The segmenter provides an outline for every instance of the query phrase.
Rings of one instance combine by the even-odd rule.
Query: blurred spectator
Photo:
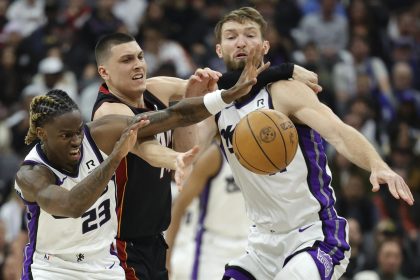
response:
[[[340,216],[352,218],[356,219],[360,225],[360,230],[364,233],[372,231],[378,220],[378,214],[374,205],[368,192],[369,186],[366,182],[366,178],[362,175],[356,172],[352,172],[345,183],[341,187],[340,196],[336,203],[336,209]]]
[[[319,94],[319,98],[322,102],[326,104],[334,111],[336,111],[336,97],[333,91],[333,84],[332,77],[331,68],[327,61],[323,59],[323,56],[315,42],[309,42],[300,50],[293,52],[293,60],[298,64],[318,74],[319,84],[323,86],[323,91]]]
[[[115,6],[114,4],[113,10],[114,14],[123,21],[128,30],[133,36],[137,35],[138,31],[139,24],[147,7],[147,0],[117,0]]]
[[[363,242],[363,233],[361,232],[360,225],[357,220],[353,218],[347,219],[349,228],[349,243],[351,247],[351,255],[348,266],[346,271],[340,279],[344,280],[348,280],[352,279],[355,274],[367,268],[367,258],[364,251]]]
[[[378,264],[376,270],[381,280],[409,280],[402,275],[400,271],[403,260],[402,250],[401,245],[398,240],[392,239],[386,239],[380,243],[378,250],[377,256],[377,260]]]
[[[19,97],[21,82],[19,70],[17,65],[15,49],[12,47],[5,47],[1,49],[0,58],[0,102],[4,104],[9,106],[15,102],[19,100]]]
[[[40,95],[44,93],[44,89],[40,86],[35,84],[30,84],[24,88],[22,93],[21,100],[19,107],[12,115],[10,115],[6,121],[7,125],[10,129],[12,134],[12,147],[16,155],[19,155],[23,160],[23,156],[29,152],[32,147],[25,144],[24,139],[26,135],[29,128],[29,113],[30,103],[34,97]]]
[[[62,61],[59,57],[51,56],[43,59],[39,64],[38,69],[38,73],[33,78],[33,83],[40,86],[43,93],[45,93],[52,89],[60,89],[64,91],[79,105],[78,90],[76,76],[70,71],[64,69],[64,65]]]
[[[1,121],[0,124],[0,207],[9,195],[12,189],[14,178],[16,173],[19,168],[20,163],[20,159],[13,153],[11,146],[11,132],[7,124],[7,121]]]
[[[103,35],[115,32],[126,32],[127,30],[122,20],[116,17],[113,11],[116,0],[98,0],[93,10],[89,19],[85,23],[81,30],[80,37],[80,43],[84,43],[87,50],[89,54],[92,54],[96,43]]]
[[[392,74],[393,90],[394,96],[398,103],[403,103],[407,100],[414,102],[415,104],[417,114],[420,114],[420,92],[413,88],[413,73],[412,69],[408,63],[402,61],[395,64],[392,69]]]
[[[295,39],[298,43],[300,47],[303,47],[307,42],[312,41],[318,46],[324,58],[333,63],[337,60],[338,53],[347,46],[348,36],[347,18],[344,16],[336,13],[335,9],[337,2],[336,0],[321,0],[321,11],[309,14],[302,18],[298,28],[292,34]]]
[[[369,46],[365,38],[361,37],[355,37],[351,39],[350,49],[353,59],[346,61],[340,62],[336,64],[333,71],[334,77],[335,88],[337,95],[342,99],[346,100],[350,96],[355,96],[358,74],[365,74],[369,76],[371,89],[370,90],[372,98],[379,103],[382,109],[381,114],[381,120],[386,121],[392,120],[394,112],[393,111],[393,101],[392,97],[391,84],[389,79],[388,72],[383,61],[379,58],[370,56],[370,51]]]
[[[183,78],[187,78],[194,70],[191,59],[187,52],[183,49],[181,45],[174,41],[167,39],[161,30],[155,26],[148,26],[143,28],[143,48],[145,59],[148,65],[148,72],[150,76],[153,76],[155,71],[158,69],[161,64],[170,62],[174,64],[177,76]]]
[[[12,1],[7,11],[7,19],[11,22],[17,22],[21,28],[21,32],[24,37],[28,36],[36,29],[44,23],[45,19],[44,9],[45,1],[43,0],[16,0]]]
[[[3,270],[4,265],[6,261],[7,255],[7,246],[6,235],[7,227],[4,222],[0,219],[0,272],[4,271]],[[1,276],[0,279],[3,279]]]
[[[63,12],[61,16],[63,23],[67,25],[72,31],[76,31],[81,29],[90,16],[92,10],[90,6],[86,4],[86,0],[70,0],[66,1],[66,5]]]
[[[21,230],[21,226],[23,221],[23,219],[25,212],[25,207],[22,200],[16,193],[17,192],[12,192],[8,201],[1,206],[0,211],[0,221],[4,223],[6,229],[5,234],[5,239],[7,243],[10,243],[16,239]]]

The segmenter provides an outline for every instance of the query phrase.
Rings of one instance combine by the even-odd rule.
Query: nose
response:
[[[244,36],[241,35],[237,37],[236,46],[238,48],[244,48],[246,46],[246,42]]]
[[[71,145],[74,146],[80,146],[83,138],[83,135],[78,133],[77,133],[73,134],[73,135],[71,139]]]

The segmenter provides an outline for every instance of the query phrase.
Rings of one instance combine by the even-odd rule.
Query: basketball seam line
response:
[[[271,165],[275,167],[278,171],[279,169],[272,161],[268,156],[267,154],[261,146],[256,137],[253,130],[252,130],[249,122],[249,118],[247,118],[247,123],[253,136],[255,141],[266,158],[271,164]],[[261,112],[262,113],[268,117],[265,113]],[[270,117],[269,119],[273,122],[273,121]],[[284,143],[284,140],[283,141]]]
[[[248,166],[249,166],[255,169],[255,170],[265,173],[267,173],[263,170],[259,169],[255,167],[246,160],[241,153],[239,148],[237,146],[237,151],[242,159],[244,159],[242,160],[248,164]],[[234,136],[235,145],[238,146],[237,143],[236,136],[238,135],[234,134],[235,138]],[[246,116],[247,123],[248,125],[248,129],[249,127],[248,120],[248,116]],[[250,130],[252,134],[252,130],[250,128]]]
[[[262,113],[268,117],[273,123],[276,126],[277,130],[278,130],[283,142],[284,152],[285,157],[284,161],[286,165],[286,166],[290,163],[286,160],[288,159],[287,155],[288,156],[287,152],[286,143],[282,133],[281,132],[280,128],[279,128],[274,120],[267,114],[263,112],[260,113]],[[279,169],[277,166],[275,167]]]

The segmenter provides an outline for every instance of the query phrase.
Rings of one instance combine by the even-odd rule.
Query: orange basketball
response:
[[[293,159],[296,153],[298,145],[298,135],[295,127],[291,120],[283,114],[277,111],[269,109],[260,109],[247,114],[236,126],[233,136],[233,148],[235,156],[244,167],[253,172],[259,174],[272,174],[283,170]]]

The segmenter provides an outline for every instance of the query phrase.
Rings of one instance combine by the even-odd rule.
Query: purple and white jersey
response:
[[[199,227],[217,236],[217,235],[234,238],[247,238],[249,227],[251,224],[245,213],[245,208],[243,196],[240,189],[235,182],[232,174],[232,170],[222,154],[223,159],[219,170],[215,176],[209,179],[200,197],[200,202]]]
[[[47,258],[55,256],[64,256],[68,261],[81,262],[99,254],[105,255],[110,254],[110,248],[116,235],[117,226],[116,207],[116,189],[113,177],[102,194],[94,204],[79,218],[71,218],[52,215],[46,212],[35,202],[26,201],[19,186],[15,183],[15,188],[23,199],[27,208],[28,218],[29,243],[25,249],[24,276],[30,273],[30,267],[33,261],[33,253],[43,254]],[[73,176],[64,170],[53,167],[42,151],[40,144],[36,145],[26,157],[23,164],[30,165],[42,164],[50,169],[55,174],[57,187],[70,190],[96,168],[107,156],[97,148],[89,133],[89,129],[85,125],[84,130],[85,136],[82,143],[81,158],[77,175]]]
[[[346,220],[338,216],[334,207],[335,201],[335,194],[330,184],[331,180],[331,174],[328,166],[322,138],[317,132],[305,125],[296,125],[299,138],[299,145],[296,155],[286,170],[270,175],[260,175],[250,172],[241,165],[234,155],[232,145],[232,138],[235,127],[241,118],[252,111],[263,108],[273,109],[271,97],[267,89],[262,89],[258,94],[251,96],[242,103],[237,103],[221,111],[216,117],[216,122],[221,136],[223,149],[234,175],[235,180],[241,189],[245,199],[245,204],[248,216],[257,226],[282,233],[289,232],[305,225],[309,225],[318,221],[322,221],[326,240],[332,245],[348,247],[346,243],[345,230]]]

